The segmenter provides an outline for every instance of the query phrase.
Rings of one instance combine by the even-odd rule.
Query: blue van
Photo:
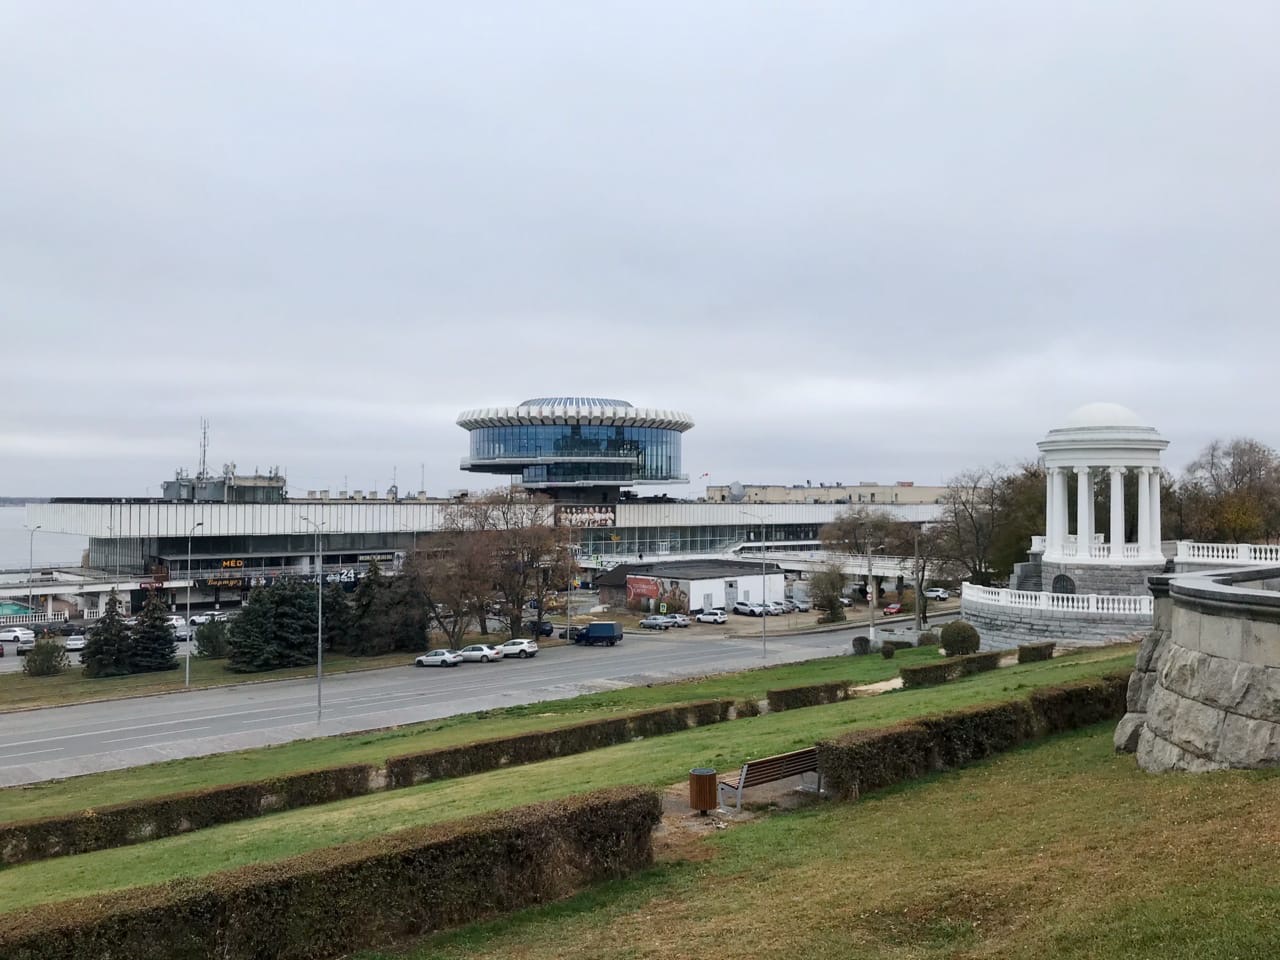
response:
[[[616,622],[595,622],[575,628],[573,642],[578,644],[595,645],[604,644],[612,647],[622,640],[623,634],[621,626]]]

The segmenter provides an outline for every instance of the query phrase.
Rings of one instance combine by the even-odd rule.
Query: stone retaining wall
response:
[[[1147,592],[1147,577],[1164,572],[1164,565],[1111,566],[1103,564],[1079,564],[1071,562],[1041,562],[1041,581],[1045,590],[1052,590],[1055,576],[1064,574],[1074,581],[1076,594],[1145,596]]]
[[[1032,608],[1008,607],[962,599],[961,617],[973,624],[980,634],[982,649],[1010,649],[1024,643],[1050,641],[1069,646],[1092,646],[1123,641],[1150,630],[1150,620],[1142,616],[1119,616],[1095,613],[1051,611]]]

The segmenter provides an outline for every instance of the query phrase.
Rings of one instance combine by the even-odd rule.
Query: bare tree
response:
[[[1213,440],[1188,467],[1179,486],[1187,532],[1200,539],[1239,542],[1261,539],[1273,540],[1280,531],[1280,460],[1272,449],[1253,439],[1237,438],[1230,441]]]
[[[961,566],[971,580],[987,586],[992,580],[992,548],[1000,518],[1000,489],[1003,473],[999,466],[974,469],[958,474],[948,482],[939,526],[942,537],[941,549],[946,558]]]

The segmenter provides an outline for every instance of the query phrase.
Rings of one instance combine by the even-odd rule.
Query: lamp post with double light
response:
[[[322,717],[323,638],[323,569],[321,543],[321,529],[325,522],[315,522],[307,517],[300,517],[302,521],[311,525],[315,532],[317,607],[317,684],[316,723],[320,724]]]
[[[191,623],[192,556],[192,538],[195,531],[203,526],[203,522],[197,522],[190,529],[188,535],[188,547],[186,576],[187,582],[186,609],[186,646],[185,669],[185,686],[190,687],[191,650],[193,643],[193,635]]]

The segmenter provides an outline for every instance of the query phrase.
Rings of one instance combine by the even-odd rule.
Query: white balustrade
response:
[[[1011,608],[1038,609],[1070,613],[1090,614],[1095,613],[1117,616],[1138,616],[1151,617],[1153,608],[1152,596],[1079,594],[1067,594],[1023,591],[986,587],[964,582],[962,586],[962,599],[966,601]]]
[[[1127,544],[1123,545],[1123,558],[1127,560],[1135,560],[1141,558],[1141,546],[1138,544]]]
[[[1179,541],[1177,547],[1176,562],[1190,562],[1234,564],[1263,564],[1280,563],[1280,545],[1268,544],[1243,544]]]
[[[12,626],[30,624],[40,624],[56,622],[63,622],[69,618],[65,611],[51,614],[46,613],[19,615],[0,617],[0,626]]]
[[[1031,540],[1031,547],[1030,552],[1035,553],[1043,553],[1046,548],[1046,537],[1042,536],[1033,536]]]

